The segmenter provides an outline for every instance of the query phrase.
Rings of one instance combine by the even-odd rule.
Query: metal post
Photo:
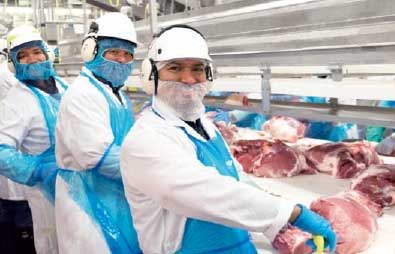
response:
[[[32,0],[31,4],[33,12],[32,15],[33,19],[33,23],[36,28],[38,26],[37,13],[38,8],[37,7],[37,0]]]
[[[149,5],[150,3],[150,17],[151,29],[151,33],[154,34],[157,32],[157,5],[156,0],[150,0]]]
[[[270,82],[271,74],[271,70],[269,66],[267,66],[262,68],[261,69],[262,72],[261,77],[261,92],[262,102],[261,100],[262,106],[262,113],[266,115],[270,114],[270,102],[271,86]]]
[[[82,1],[83,13],[83,27],[84,37],[87,33],[87,26],[88,28],[87,20],[86,7],[87,9],[86,0],[84,0]]]

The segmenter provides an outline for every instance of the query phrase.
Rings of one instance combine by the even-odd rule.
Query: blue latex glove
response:
[[[120,165],[120,146],[112,144],[108,149],[100,162],[97,167],[99,173],[109,178],[116,180],[121,180]]]
[[[336,234],[327,220],[318,214],[312,211],[306,207],[302,205],[297,205],[302,209],[299,215],[293,223],[292,222],[293,226],[297,227],[304,231],[305,231],[314,235],[319,235],[323,236],[325,243],[325,249],[329,246],[330,252],[334,251],[336,247],[337,239]],[[315,251],[316,247],[311,238],[306,244]]]
[[[375,149],[379,154],[386,155],[390,155],[394,154],[395,150],[395,133],[391,134],[393,135],[387,137],[378,144]]]
[[[229,123],[231,122],[231,118],[229,112],[220,110],[218,110],[214,118],[214,122],[224,121],[225,123]]]

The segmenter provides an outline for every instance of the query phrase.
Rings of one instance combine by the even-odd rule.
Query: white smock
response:
[[[23,185],[17,183],[5,177],[0,175],[0,199],[12,200],[16,200],[18,201],[23,200],[27,200],[24,193],[24,189]],[[18,82],[13,73],[9,71],[6,61],[0,64],[0,101],[5,98],[10,88],[17,84]]]
[[[220,175],[215,168],[206,167],[198,160],[194,144],[185,134],[180,127],[184,127],[189,134],[198,139],[204,140],[197,132],[173,114],[171,109],[159,100],[154,100],[153,108],[160,116],[151,111],[146,112],[135,124],[125,139],[121,151],[121,172],[127,198],[133,215],[135,228],[138,233],[140,246],[145,254],[167,254],[174,253],[180,248],[183,237],[185,223],[188,217],[195,218],[250,231],[264,233],[268,239],[272,240],[278,232],[287,222],[295,204],[273,196],[244,182],[238,182],[231,178]],[[213,137],[218,130],[202,113],[201,120],[202,124],[209,136]]]
[[[86,77],[79,75],[70,86],[68,90],[62,98],[58,115],[58,120],[55,133],[56,145],[56,157],[59,167],[70,170],[80,171],[93,168],[99,162],[109,145],[113,142],[114,138],[111,128],[110,119],[109,106],[104,96],[100,92]],[[109,248],[98,225],[87,215],[68,193],[68,184],[59,176],[56,183],[56,197],[55,201],[56,207],[56,215],[60,254],[83,254],[87,253],[102,254],[110,254]],[[97,81],[111,97],[117,105],[121,103],[113,93],[110,87],[97,80],[88,69],[84,67],[82,71]],[[122,101],[126,106],[126,101]]]

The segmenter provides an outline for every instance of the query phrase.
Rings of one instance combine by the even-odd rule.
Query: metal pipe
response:
[[[87,17],[86,10],[87,6],[86,4],[86,0],[84,0],[82,1],[83,13],[83,31],[85,36],[87,33],[88,24],[87,23]]]
[[[261,98],[262,113],[266,115],[271,113],[270,104],[271,84],[270,85],[271,72],[270,67],[266,66],[267,67],[262,68],[261,81]]]
[[[150,10],[150,19],[151,31],[152,35],[156,33],[157,31],[158,22],[157,19],[157,4],[156,0],[150,0],[149,4]]]

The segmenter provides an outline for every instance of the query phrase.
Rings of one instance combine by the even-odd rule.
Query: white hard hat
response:
[[[23,25],[15,28],[10,31],[7,35],[7,40],[8,50],[10,50],[22,44],[33,41],[43,41],[39,31],[37,29],[30,25]]]
[[[164,61],[175,59],[191,58],[198,59],[206,60],[209,62],[213,61],[209,55],[208,47],[206,41],[202,35],[194,29],[186,26],[179,25],[170,27],[164,30],[157,35],[152,42],[147,56],[155,62]]]
[[[117,12],[112,12],[104,15],[98,18],[95,22],[98,25],[96,35],[98,37],[109,37],[116,38],[128,41],[132,43],[137,44],[137,40],[135,28],[133,22],[124,14]]]
[[[90,25],[89,33],[85,37],[82,44],[81,51],[81,55],[85,63],[91,61],[95,58],[98,48],[97,39],[99,37],[108,37],[120,39],[125,40],[137,45],[138,44],[136,36],[136,33],[133,22],[125,15],[121,13],[117,12],[112,12],[104,15],[100,17]]]

